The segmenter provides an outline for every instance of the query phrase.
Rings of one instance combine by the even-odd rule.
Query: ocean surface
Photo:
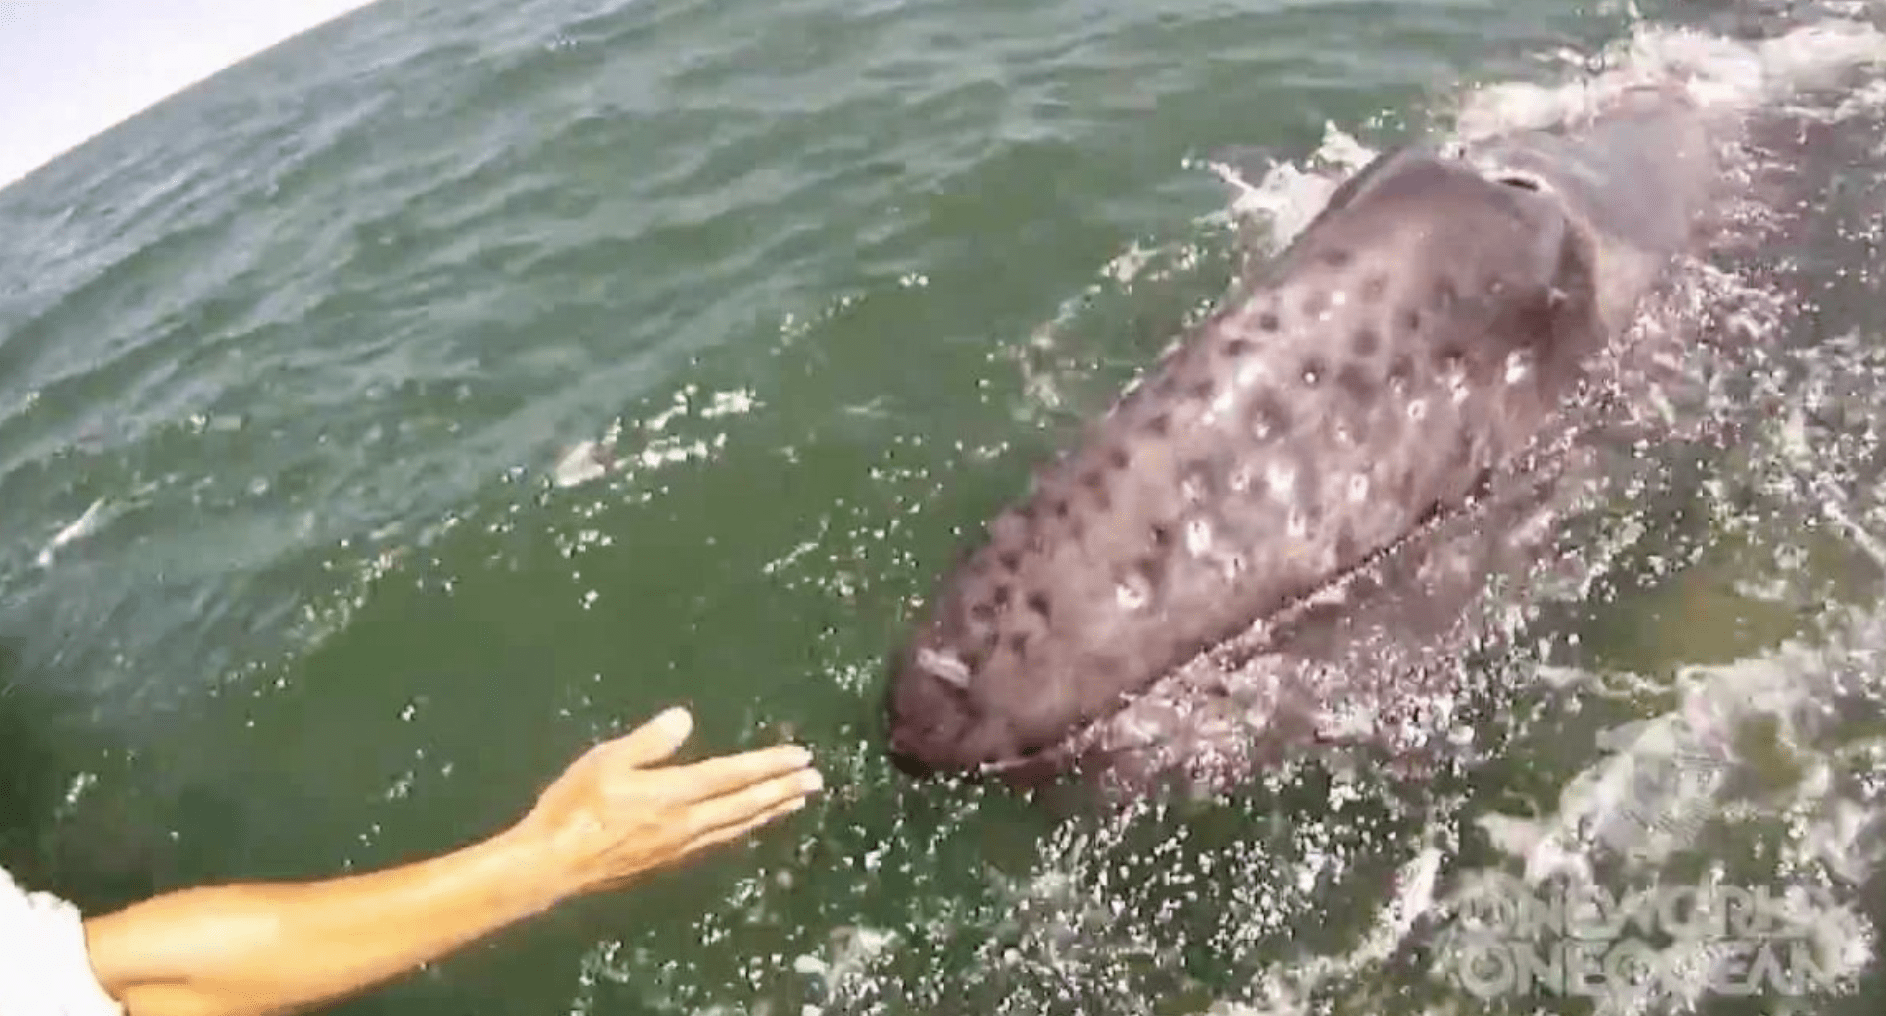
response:
[[[438,852],[500,828],[583,747],[680,702],[696,710],[695,755],[795,738],[815,748],[832,789],[817,804],[744,846],[626,893],[565,908],[335,1010],[344,1013],[584,1014],[1701,1012],[1879,1013],[1886,991],[1874,930],[1885,918],[1886,576],[1886,292],[1886,41],[1868,4],[1576,3],[1542,0],[835,3],[831,0],[384,0],[219,74],[0,191],[0,866],[95,911],[198,882],[325,877]],[[1225,795],[1103,806],[1072,797],[904,780],[877,750],[884,658],[958,546],[1226,286],[1241,243],[1280,243],[1359,160],[1420,128],[1477,132],[1552,120],[1593,81],[1670,72],[1700,76],[1757,125],[1773,231],[1694,270],[1658,323],[1755,340],[1672,367],[1696,398],[1651,408],[1710,438],[1620,443],[1616,492],[1578,522],[1588,579],[1509,629],[1470,724],[1475,750],[1417,779],[1369,762],[1305,759]],[[1492,892],[1684,887],[1809,891],[1794,983],[1741,998],[1693,964],[1752,940],[1663,930],[1630,946],[1672,972],[1606,996],[1528,989],[1461,933]],[[1229,146],[1243,153],[1229,183],[1213,158]]]

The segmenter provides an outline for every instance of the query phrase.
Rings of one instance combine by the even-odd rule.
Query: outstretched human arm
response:
[[[366,874],[307,884],[232,885],[176,891],[84,922],[92,966],[102,987],[133,1016],[247,1016],[293,1012],[350,995],[410,971],[504,927],[577,896],[618,888],[801,807],[822,784],[804,748],[784,746],[678,766],[649,768],[673,755],[692,731],[686,711],[670,710],[625,737],[590,749],[547,789],[522,821],[488,839],[425,861]]]

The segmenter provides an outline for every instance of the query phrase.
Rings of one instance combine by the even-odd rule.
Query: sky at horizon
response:
[[[170,96],[250,56],[342,14],[366,6],[372,0],[293,0],[284,4],[246,0],[29,0],[0,3],[0,187],[5,187],[62,154]]]

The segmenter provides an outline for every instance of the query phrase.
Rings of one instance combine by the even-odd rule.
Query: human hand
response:
[[[692,718],[684,708],[665,711],[628,735],[591,748],[555,780],[513,832],[547,853],[557,883],[555,896],[564,898],[619,888],[647,873],[676,864],[798,809],[824,784],[806,748],[784,745],[682,765],[654,767],[674,754],[692,733]]]

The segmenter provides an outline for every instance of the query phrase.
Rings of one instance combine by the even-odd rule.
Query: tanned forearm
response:
[[[685,710],[670,710],[624,737],[593,747],[551,784],[521,822],[495,837],[435,858],[374,873],[298,885],[233,885],[173,892],[85,922],[87,946],[100,985],[133,1016],[277,1016],[346,997],[412,971],[490,933],[576,896],[621,888],[651,873],[733,840],[800,808],[823,783],[804,748],[781,746],[688,764],[656,767],[679,749],[693,727]]]
[[[340,998],[400,976],[503,927],[554,905],[565,893],[542,878],[546,868],[532,839],[510,832],[459,851],[398,868],[311,884],[233,885],[176,891],[85,922],[91,958],[100,983],[133,1016],[246,1016],[294,1011]]]

